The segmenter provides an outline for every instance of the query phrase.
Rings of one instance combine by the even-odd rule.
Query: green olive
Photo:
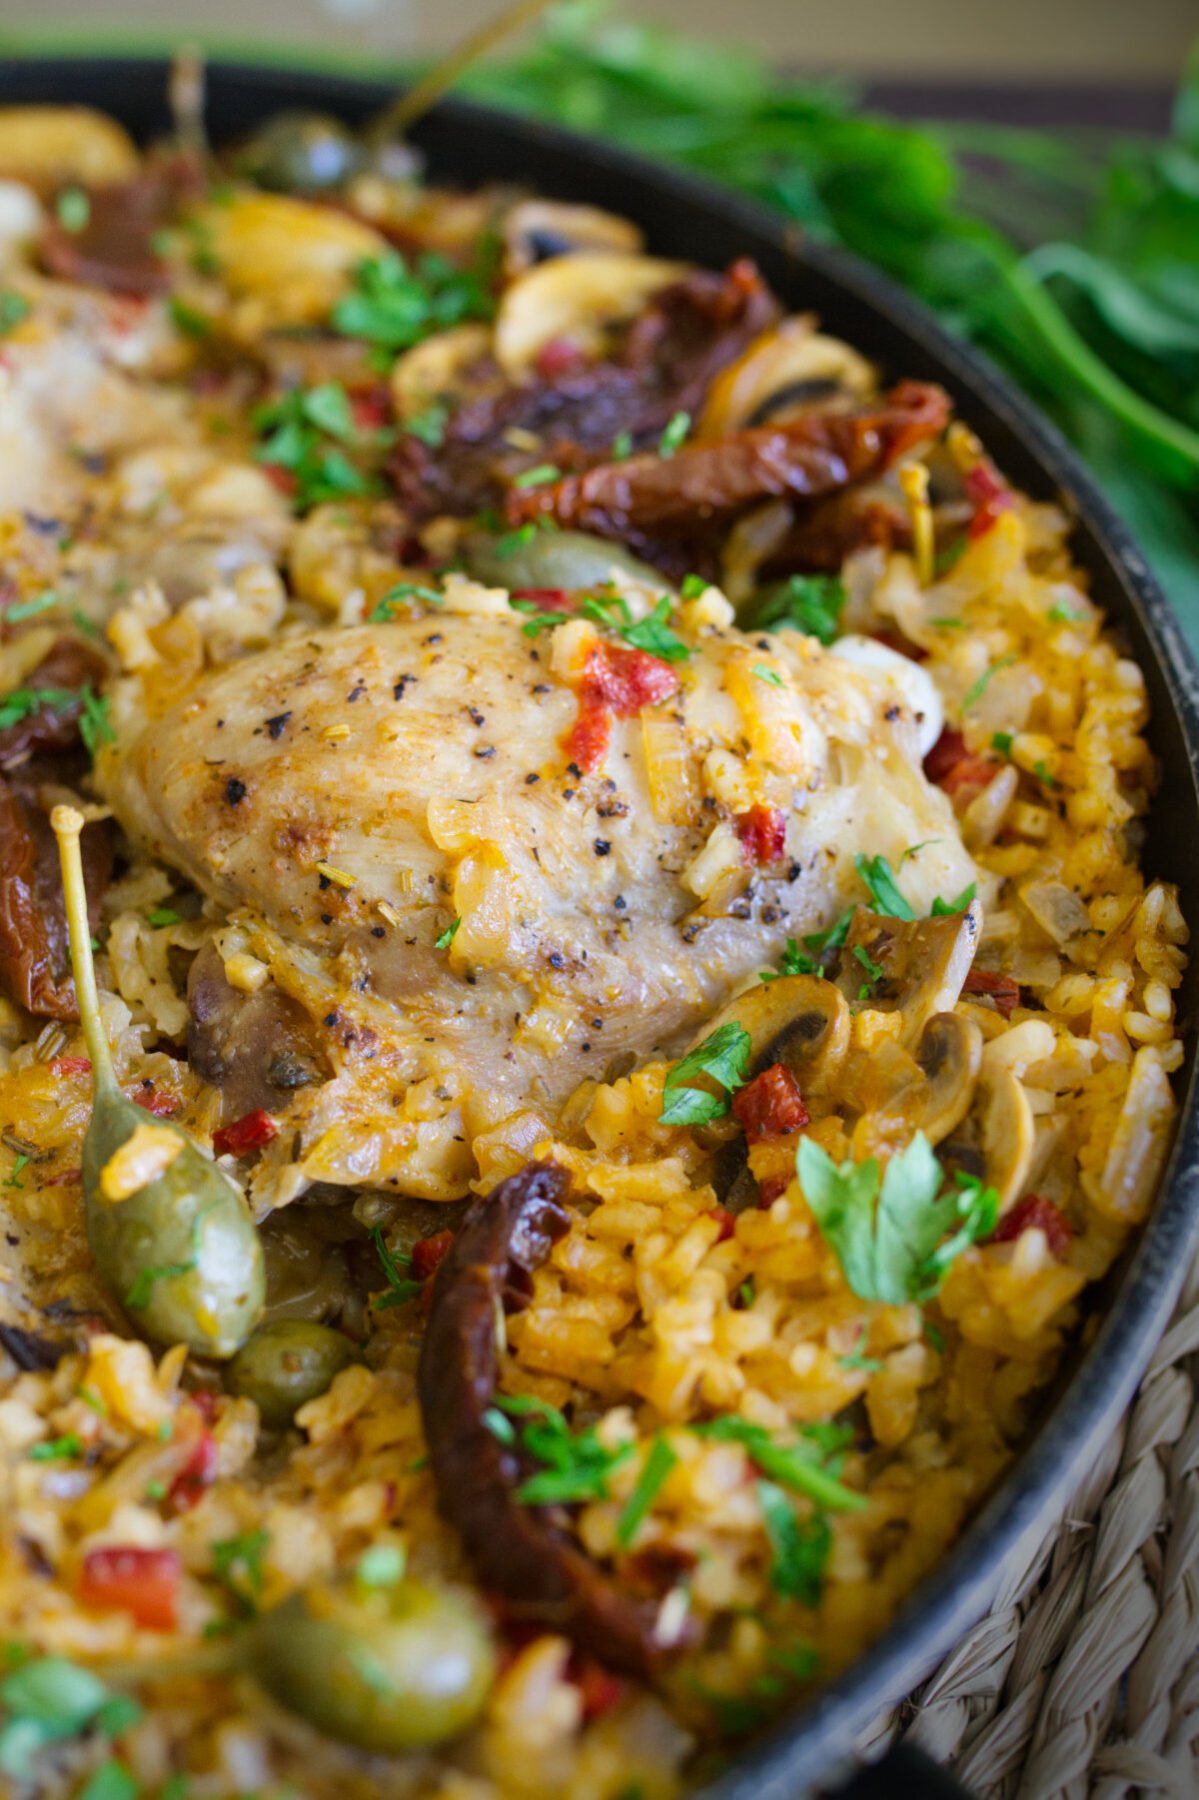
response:
[[[361,144],[339,120],[325,114],[286,110],[267,119],[237,151],[233,160],[234,171],[264,188],[284,192],[314,193],[337,188],[361,169],[366,159]]]
[[[479,580],[507,588],[536,588],[572,590],[600,585],[608,579],[614,566],[619,572],[662,592],[670,586],[658,572],[636,558],[619,545],[589,534],[567,531],[535,532],[527,542],[505,545],[503,540],[477,533],[468,538],[463,548],[468,572]]]
[[[298,1593],[255,1623],[248,1648],[249,1664],[256,1678],[276,1700],[331,1736],[368,1751],[391,1754],[436,1745],[460,1733],[478,1717],[496,1673],[495,1650],[487,1617],[471,1594],[406,1578],[389,1587],[368,1588],[352,1579]]]
[[[200,1355],[230,1358],[250,1334],[262,1313],[265,1292],[264,1259],[258,1235],[242,1192],[178,1124],[149,1114],[120,1094],[98,1006],[79,846],[82,814],[61,805],[51,815],[61,854],[72,963],[83,1029],[93,1068],[93,1109],[82,1151],[82,1177],[89,1244],[100,1278],[147,1339],[162,1344],[183,1343]]]
[[[255,1401],[264,1424],[278,1430],[290,1424],[300,1406],[326,1392],[336,1375],[359,1356],[356,1346],[341,1332],[312,1321],[284,1318],[260,1325],[229,1364],[226,1373],[226,1386],[231,1393]]]

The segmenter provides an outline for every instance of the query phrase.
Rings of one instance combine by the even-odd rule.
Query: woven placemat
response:
[[[1015,1556],[990,1612],[903,1704],[880,1717],[861,1742],[871,1756],[904,1737],[953,1770],[981,1800],[1195,1800],[1199,1793],[1199,1267],[1196,1263],[1130,1409],[1051,1527]]]

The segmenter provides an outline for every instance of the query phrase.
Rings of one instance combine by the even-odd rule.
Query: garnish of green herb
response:
[[[768,1653],[766,1666],[740,1694],[727,1693],[697,1685],[697,1693],[710,1707],[722,1735],[731,1738],[745,1737],[756,1731],[778,1714],[800,1685],[811,1680],[821,1664],[818,1653],[808,1644],[774,1645]]]
[[[780,673],[761,663],[752,665],[751,672],[756,678],[764,682],[781,688],[785,685]]]
[[[1080,622],[1085,618],[1085,614],[1076,612],[1061,604],[1056,604],[1048,610],[1047,616],[1050,621],[1056,623],[1073,623]]]
[[[94,757],[101,743],[112,743],[116,741],[116,733],[110,718],[110,698],[105,695],[97,695],[89,685],[80,690],[82,709],[79,724],[80,734],[90,755]]]
[[[859,988],[858,997],[861,1000],[868,997],[874,985],[882,976],[884,972],[882,965],[875,963],[863,945],[858,944],[853,947],[853,955],[867,974],[867,981]]]
[[[860,1352],[856,1351],[851,1353],[839,1356],[836,1359],[839,1366],[848,1370],[871,1374],[880,1372],[885,1366],[882,1360],[865,1355]]]
[[[440,949],[448,949],[453,942],[462,922],[461,917],[456,917],[451,922],[439,935],[435,941],[435,948]]]
[[[633,445],[632,434],[627,430],[621,430],[613,440],[610,455],[612,461],[624,461],[631,455]]]
[[[44,612],[52,609],[60,603],[59,596],[52,591],[48,591],[32,599],[9,607],[3,616],[7,623],[16,623],[37,616]]]
[[[197,1265],[196,1258],[185,1261],[153,1267],[142,1268],[124,1298],[124,1304],[129,1308],[140,1309],[148,1305],[158,1282],[184,1276],[192,1272]]]
[[[881,855],[870,857],[859,853],[855,858],[855,867],[870,895],[874,911],[910,922],[916,918],[915,912],[898,887],[894,872],[886,858]]]
[[[992,733],[991,742],[991,747],[1006,757],[1010,757],[1014,739],[1014,735],[1008,732],[999,731]]]
[[[355,1580],[363,1587],[386,1587],[396,1585],[404,1576],[406,1559],[402,1550],[398,1545],[378,1544],[372,1546],[361,1555],[355,1568]]]
[[[977,882],[971,882],[954,898],[947,901],[939,896],[935,897],[932,902],[930,916],[935,917],[943,917],[962,913],[969,907],[976,897],[977,891]]]
[[[515,1498],[527,1505],[572,1504],[608,1496],[608,1479],[613,1470],[633,1456],[634,1446],[625,1443],[610,1451],[600,1441],[593,1425],[574,1431],[561,1411],[548,1403],[529,1395],[497,1396],[493,1410],[509,1421],[515,1420],[519,1446],[530,1459],[544,1466],[521,1482]],[[489,1418],[487,1422],[500,1441],[511,1443]]]
[[[521,627],[522,635],[534,638],[546,631],[568,622],[571,616],[564,612],[542,610],[536,601],[517,598],[509,601],[511,609],[526,615],[526,622]]]
[[[414,602],[441,607],[444,603],[444,596],[432,587],[406,582],[396,584],[383,595],[368,615],[368,622],[381,622],[390,619],[396,606],[410,604]]]
[[[822,976],[824,972],[821,966],[815,959],[799,949],[797,940],[789,937],[786,942],[777,970],[762,971],[759,978],[763,982],[770,982],[780,978],[804,974]]]
[[[771,629],[778,626],[792,626],[828,646],[838,637],[840,617],[846,603],[846,593],[840,577],[823,575],[794,575],[759,601],[750,612],[748,629]]]
[[[969,688],[962,701],[962,712],[970,711],[981,698],[994,676],[1006,667],[1010,666],[1018,660],[1016,654],[1012,653],[1001,658],[986,669]]]
[[[1045,760],[1040,758],[1034,765],[1033,774],[1046,788],[1055,789],[1061,785],[1057,778],[1052,775]]]
[[[169,302],[169,310],[171,318],[176,327],[186,335],[198,338],[210,336],[213,324],[209,318],[176,295],[171,295]]]
[[[332,499],[371,493],[373,481],[349,460],[345,448],[368,449],[390,441],[390,432],[359,432],[354,424],[347,392],[336,383],[324,383],[309,389],[292,391],[257,409],[252,417],[256,429],[267,434],[254,453],[256,460],[288,472],[294,479],[296,505],[303,510]]]
[[[761,1474],[783,1487],[806,1496],[816,1507],[828,1510],[862,1511],[868,1503],[866,1497],[845,1486],[836,1476],[840,1450],[851,1434],[834,1427],[834,1436],[826,1438],[809,1428],[791,1443],[780,1442],[764,1427],[735,1415],[728,1415],[691,1427],[698,1435],[719,1441],[740,1443]]]
[[[34,1759],[44,1747],[73,1738],[90,1728],[110,1734],[126,1729],[140,1717],[140,1708],[129,1696],[113,1694],[98,1676],[61,1656],[29,1657],[0,1682],[0,1706],[5,1714],[0,1729],[0,1771],[23,1783],[34,1780]]]
[[[827,951],[840,949],[844,944],[857,907],[850,906],[832,926],[823,931],[805,935],[803,942],[807,950],[818,956]]]
[[[3,1186],[14,1189],[20,1189],[25,1185],[20,1178],[24,1170],[31,1163],[31,1157],[25,1153],[17,1153],[11,1170],[4,1180]]]
[[[0,295],[0,337],[16,327],[31,311],[30,303],[22,296],[10,290],[1,290]]]
[[[769,1578],[772,1588],[782,1597],[814,1607],[819,1601],[825,1569],[831,1549],[831,1532],[826,1519],[820,1514],[801,1522],[783,1488],[774,1482],[762,1480],[757,1483],[756,1491],[772,1556]]]
[[[443,256],[430,252],[419,257],[411,264],[397,252],[390,251],[361,263],[355,272],[353,289],[337,302],[330,317],[334,329],[341,334],[362,339],[388,353],[399,352],[434,334],[468,319],[488,319],[495,307],[479,274],[458,267]]]
[[[711,584],[703,577],[693,573],[689,573],[684,578],[680,588],[681,597],[685,600],[694,600],[702,597],[707,591]]]
[[[256,1529],[210,1544],[213,1572],[233,1601],[239,1617],[247,1619],[257,1615],[263,1584],[262,1556],[269,1539],[266,1530]]]
[[[146,916],[148,923],[157,928],[166,927],[182,923],[182,915],[170,907],[157,907],[150,909]]]
[[[877,1161],[837,1163],[810,1137],[800,1139],[796,1165],[804,1195],[824,1237],[836,1254],[849,1287],[859,1298],[895,1305],[927,1300],[936,1294],[952,1261],[973,1243],[991,1233],[999,1213],[995,1190],[959,1177],[954,1191],[943,1193],[946,1178],[926,1138],[919,1132],[905,1150],[892,1157],[881,1180]]]
[[[118,1759],[109,1759],[93,1771],[79,1794],[79,1800],[137,1800],[141,1793],[140,1785],[126,1764]]]
[[[659,456],[670,459],[684,443],[690,431],[692,422],[690,413],[679,411],[674,414],[661,434],[658,447]]]
[[[74,704],[78,696],[71,690],[52,687],[38,688],[20,688],[10,691],[0,702],[0,730],[7,729],[18,722],[43,710],[55,711],[64,709]]]
[[[387,1246],[381,1226],[376,1225],[371,1229],[370,1236],[388,1284],[388,1291],[375,1297],[370,1304],[375,1312],[405,1304],[423,1291],[423,1284],[406,1276],[402,1271],[410,1266],[410,1258],[403,1254],[393,1254]]]
[[[80,1456],[83,1451],[83,1443],[76,1433],[67,1433],[55,1439],[43,1441],[33,1445],[27,1453],[28,1459],[35,1462],[68,1461]]]
[[[672,1068],[665,1080],[660,1122],[673,1125],[695,1125],[707,1123],[728,1113],[731,1094],[744,1085],[747,1075],[751,1041],[749,1033],[733,1019],[720,1027]],[[724,1091],[719,1096],[696,1084],[697,1078],[707,1078]]]
[[[73,184],[61,190],[55,204],[56,217],[64,229],[72,233],[77,233],[85,229],[89,222],[91,213],[90,199],[85,190]]]
[[[526,470],[514,478],[513,487],[517,489],[526,489],[553,483],[561,478],[561,471],[553,464],[542,464]]]
[[[652,1509],[655,1499],[677,1463],[677,1456],[665,1439],[658,1437],[651,1447],[635,1486],[619,1517],[615,1533],[618,1544],[625,1549],[629,1548],[642,1521]]]
[[[682,663],[692,655],[691,650],[668,624],[672,609],[669,597],[663,596],[648,615],[641,620],[618,627],[619,634],[627,644],[670,663]]]
[[[432,402],[404,423],[402,430],[431,449],[441,448],[450,414],[447,406],[438,402]]]

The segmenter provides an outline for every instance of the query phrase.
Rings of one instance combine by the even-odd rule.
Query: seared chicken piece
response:
[[[270,928],[258,951],[275,973],[290,954],[304,973],[306,1002],[332,1029],[369,1009],[371,1042],[391,1018],[500,1109],[528,1101],[551,1103],[628,1051],[643,1058],[698,1024],[741,982],[776,959],[786,939],[826,926],[852,894],[863,898],[853,856],[882,852],[896,867],[908,845],[928,845],[904,870],[907,892],[918,910],[974,878],[947,802],[919,770],[915,720],[885,676],[852,667],[794,632],[750,640],[734,630],[691,631],[695,650],[672,697],[612,723],[607,755],[589,775],[563,746],[578,718],[580,673],[602,640],[581,620],[532,640],[496,594],[500,610],[304,632],[203,676],[162,708],[152,669],[117,686],[112,707],[118,741],[101,755],[98,778],[127,832],[226,906]],[[757,868],[749,860],[756,839],[736,819],[773,819],[786,836]]]

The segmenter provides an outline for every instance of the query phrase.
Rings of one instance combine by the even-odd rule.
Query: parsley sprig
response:
[[[515,1498],[527,1505],[572,1504],[608,1496],[608,1480],[611,1473],[634,1454],[634,1446],[627,1443],[610,1450],[602,1444],[593,1425],[575,1431],[560,1410],[535,1396],[527,1395],[498,1396],[485,1416],[485,1422],[499,1442],[522,1449],[528,1457],[544,1466],[521,1482]],[[651,1493],[645,1508],[653,1503]]]
[[[782,625],[795,627],[828,646],[838,637],[840,618],[848,597],[840,577],[821,575],[794,575],[762,598],[752,612],[749,623],[750,629],[768,629]]]
[[[5,1716],[0,1728],[0,1770],[17,1781],[31,1781],[34,1776],[34,1759],[43,1748],[78,1736],[90,1729],[112,1735],[128,1728],[140,1718],[141,1709],[128,1695],[114,1694],[98,1676],[59,1655],[28,1659],[0,1682],[0,1704]]]
[[[374,483],[347,455],[347,449],[365,450],[389,443],[391,434],[384,431],[360,432],[354,423],[347,394],[339,384],[329,382],[306,390],[296,389],[256,409],[252,417],[256,430],[268,434],[254,452],[257,461],[279,468],[294,477],[296,506],[303,510],[327,500],[370,493]]]
[[[469,319],[491,318],[495,306],[478,272],[461,269],[444,256],[430,252],[410,263],[395,250],[363,261],[355,272],[353,289],[337,302],[330,317],[334,329],[343,335],[362,339],[390,356],[413,345],[428,336]]]
[[[731,1094],[744,1085],[747,1077],[751,1043],[750,1034],[734,1019],[719,1028],[674,1066],[666,1077],[663,1089],[663,1107],[659,1117],[661,1124],[696,1126],[728,1114]],[[697,1083],[697,1078],[705,1078],[724,1091],[718,1094]]]
[[[923,1133],[917,1133],[906,1149],[893,1156],[881,1178],[877,1160],[837,1164],[810,1136],[801,1138],[796,1165],[804,1194],[823,1236],[836,1253],[849,1287],[861,1299],[896,1305],[933,1298],[952,1264],[966,1248],[992,1232],[998,1216],[998,1196],[976,1178],[958,1174],[947,1192],[942,1168]]]

